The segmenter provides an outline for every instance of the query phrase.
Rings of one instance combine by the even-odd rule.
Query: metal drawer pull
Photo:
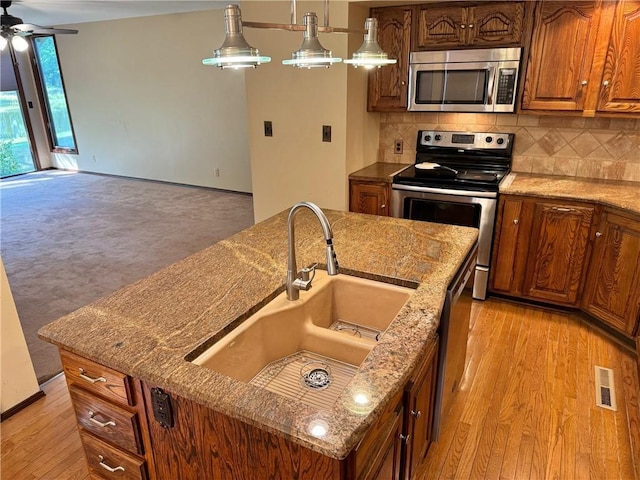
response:
[[[104,457],[101,455],[99,455],[99,461],[100,459],[99,465],[106,470],[112,473],[114,473],[120,471],[124,472],[125,470],[123,466],[112,467],[105,463],[104,462]]]
[[[416,417],[414,418],[419,418],[421,415],[421,411],[419,411],[411,410],[410,412],[412,416]]]
[[[595,233],[595,236],[598,238],[602,236],[602,233],[598,231],[598,232]]]
[[[609,81],[605,80],[603,83],[603,85],[604,87],[608,87],[609,85]]]
[[[79,376],[83,379],[91,383],[104,382],[108,381],[103,377],[94,378],[90,377],[85,374],[85,370],[83,368],[79,368],[80,374]]]
[[[561,212],[572,212],[576,210],[572,208],[558,207],[554,207],[551,209]]]
[[[382,209],[386,208],[386,204],[382,204],[380,208]]]
[[[114,421],[110,420],[106,422],[101,422],[97,419],[95,417],[97,414],[91,411],[88,412],[89,416],[89,420],[93,423],[103,428],[109,426],[116,426],[116,424]]]
[[[469,28],[474,28],[474,24],[469,24],[469,26],[468,24]]]
[[[513,224],[517,225],[519,224],[519,220],[518,219],[514,219],[513,222]]]
[[[405,435],[401,434],[399,434],[399,439],[405,442],[405,443],[409,443],[408,442],[411,436],[410,434]]]

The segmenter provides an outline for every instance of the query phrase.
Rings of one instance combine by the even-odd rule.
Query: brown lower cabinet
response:
[[[435,340],[418,363],[405,388],[397,391],[362,440],[344,460],[333,459],[276,435],[169,392],[171,403],[173,425],[167,428],[154,419],[152,387],[123,374],[64,350],[60,352],[91,476],[97,479],[155,480],[160,479],[200,480],[206,478],[259,480],[268,478],[323,480],[396,480],[412,478],[418,463],[424,458],[431,441],[434,395],[438,345]]]
[[[141,383],[124,374],[64,350],[59,350],[67,384],[69,389],[90,474],[92,479],[147,480],[155,480],[154,459],[147,424],[146,410],[142,398]]]
[[[371,214],[374,215],[391,216],[391,184],[384,182],[377,182],[350,180],[350,199],[349,206],[351,212]]]
[[[640,218],[623,214],[612,208],[587,203],[560,201],[535,197],[501,195],[495,232],[490,290],[496,293],[569,307],[580,308],[618,331],[628,336],[637,335],[640,307]]]

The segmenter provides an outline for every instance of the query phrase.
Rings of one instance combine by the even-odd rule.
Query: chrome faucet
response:
[[[326,243],[326,259],[328,275],[338,275],[338,264],[333,244],[333,233],[329,222],[326,216],[318,206],[310,202],[299,202],[294,205],[289,212],[288,221],[288,264],[286,282],[287,299],[293,301],[299,299],[299,290],[309,290],[315,273],[316,265],[302,269],[298,278],[295,250],[294,217],[301,208],[305,207],[311,210],[315,214],[319,221],[323,231],[323,235]]]

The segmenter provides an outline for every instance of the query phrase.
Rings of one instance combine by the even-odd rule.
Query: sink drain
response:
[[[322,390],[328,388],[331,383],[331,372],[330,367],[326,364],[313,362],[305,365],[301,369],[301,379],[302,385],[310,389],[317,390]]]

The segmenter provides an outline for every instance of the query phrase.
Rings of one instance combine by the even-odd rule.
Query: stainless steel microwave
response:
[[[409,80],[409,111],[491,112],[514,112],[515,108],[521,53],[521,48],[493,48],[487,49],[413,52],[410,55]]]

